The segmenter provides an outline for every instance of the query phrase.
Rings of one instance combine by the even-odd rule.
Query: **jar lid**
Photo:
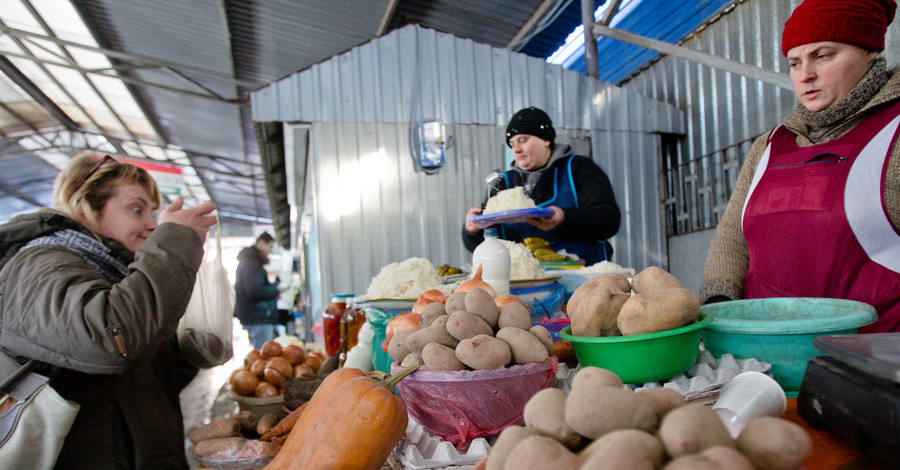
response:
[[[487,237],[496,237],[498,236],[498,232],[496,228],[488,228],[484,229],[484,236]]]

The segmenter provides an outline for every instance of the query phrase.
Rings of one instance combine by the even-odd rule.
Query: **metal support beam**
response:
[[[597,45],[594,31],[591,27],[594,22],[594,0],[581,0],[581,10],[582,16],[584,40],[585,60],[585,75],[592,78],[599,78],[599,67]]]
[[[789,75],[776,72],[693,49],[649,38],[624,30],[611,28],[607,26],[596,23],[592,27],[594,34],[601,36],[606,36],[620,41],[650,49],[669,55],[702,64],[707,66],[753,79],[793,91],[793,87]]]
[[[73,131],[80,129],[79,125],[50,99],[46,94],[29,79],[6,57],[0,56],[0,70],[6,75],[18,86],[41,106],[45,111],[66,128]]]
[[[376,33],[376,37],[380,37],[386,32],[391,19],[392,18],[399,0],[390,0],[386,8],[383,16]]]
[[[600,24],[608,26],[615,15],[618,11],[619,7],[621,4],[622,0],[613,0],[610,5],[609,3],[607,8],[604,12],[603,16],[599,22]]]
[[[506,49],[512,49],[518,45],[527,34],[529,34],[534,27],[540,20],[556,0],[544,0],[538,7],[532,15],[507,44]]]

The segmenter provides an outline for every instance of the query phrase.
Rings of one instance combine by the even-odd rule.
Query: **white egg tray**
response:
[[[708,350],[700,352],[694,365],[686,372],[665,381],[631,385],[628,387],[636,390],[663,387],[673,389],[681,393],[687,401],[703,401],[715,398],[723,386],[740,373],[749,371],[768,372],[771,368],[771,364],[752,359],[736,359],[732,354],[726,354],[717,360]],[[568,393],[570,389],[571,381],[580,368],[570,369],[564,364],[560,364],[556,375],[557,379],[556,387]]]
[[[488,455],[490,448],[487,440],[483,438],[476,438],[470,442],[467,450],[462,451],[456,446],[438,437],[431,435],[410,415],[405,436],[393,450],[394,457],[402,466],[402,470],[437,469],[470,469],[482,459]]]

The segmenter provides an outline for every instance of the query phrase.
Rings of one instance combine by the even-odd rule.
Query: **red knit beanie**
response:
[[[869,51],[883,52],[885,34],[895,15],[896,5],[895,0],[805,0],[795,9],[785,25],[782,40],[782,53],[786,56],[788,51],[795,47],[811,43],[827,41],[853,45]]]

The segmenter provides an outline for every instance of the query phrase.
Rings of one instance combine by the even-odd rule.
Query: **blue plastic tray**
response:
[[[551,217],[555,213],[553,209],[545,207],[539,207],[535,208],[521,209],[473,216],[468,220],[474,225],[482,229],[496,224],[507,223],[517,223],[524,222],[531,218],[536,218]]]

